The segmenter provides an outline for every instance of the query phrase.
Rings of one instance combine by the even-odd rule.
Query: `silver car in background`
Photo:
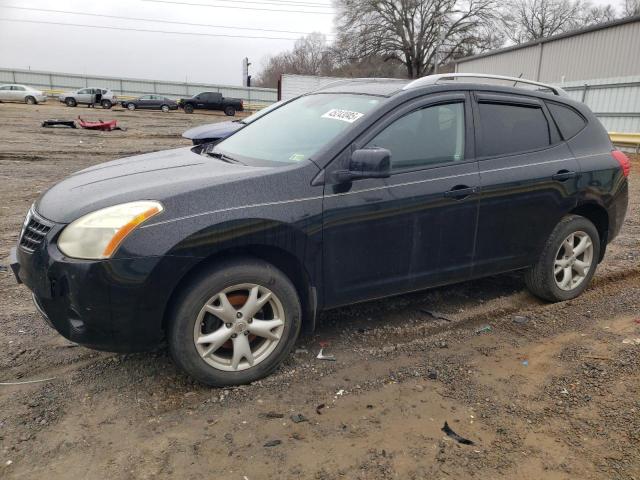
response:
[[[0,85],[0,102],[16,102],[25,103],[31,105],[43,102],[46,102],[47,98],[45,94],[41,91],[28,86],[16,84],[7,84],[3,85]]]
[[[105,109],[110,109],[116,102],[116,97],[111,90],[102,88],[88,87],[70,92],[65,92],[59,95],[59,101],[66,104],[69,107],[74,107],[80,104],[93,105],[96,101],[96,95],[101,93],[101,98],[98,103]]]

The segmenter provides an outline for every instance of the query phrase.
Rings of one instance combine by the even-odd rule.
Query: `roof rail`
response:
[[[519,83],[533,85],[551,90],[556,96],[568,96],[565,90],[559,87],[543,83],[522,78],[490,74],[472,73],[452,73],[448,74],[439,74],[426,76],[415,80],[403,87],[404,90],[428,85],[434,85],[443,80],[461,78],[474,78],[500,80],[509,81],[514,83],[514,86]]]

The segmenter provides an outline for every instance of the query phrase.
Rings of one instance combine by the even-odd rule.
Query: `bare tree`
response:
[[[509,0],[503,8],[502,20],[505,36],[511,41],[518,44],[551,36],[592,25],[614,20],[618,17],[615,10],[611,5],[593,6],[589,1],[581,0]],[[640,0],[626,0],[630,2],[635,1],[640,2]]]
[[[625,0],[623,7],[623,16],[627,17],[632,16],[640,15],[640,0]]]
[[[285,73],[315,75],[326,75],[330,73],[334,66],[332,57],[324,35],[316,32],[303,37],[296,41],[293,49],[268,58],[256,81],[256,86],[275,87],[281,74]]]
[[[565,32],[576,28],[576,19],[583,13],[583,7],[580,0],[510,0],[505,7],[505,12],[502,19],[505,35],[513,42],[519,44]]]
[[[593,7],[587,5],[581,19],[583,25],[585,26],[598,24],[613,21],[618,17],[616,11],[611,4],[603,6],[591,6]]]
[[[446,63],[457,54],[464,50],[481,51],[488,48],[486,36],[482,35],[481,27],[494,19],[494,13],[497,5],[494,0],[333,0],[337,10],[336,28],[339,32],[336,47],[352,61],[373,57],[378,57],[388,61],[397,61],[404,64],[408,78],[418,77],[432,72],[436,64]]]

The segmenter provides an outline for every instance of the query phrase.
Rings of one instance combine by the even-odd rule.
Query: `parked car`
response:
[[[227,137],[236,131],[261,117],[279,106],[282,102],[276,102],[243,119],[209,124],[198,126],[185,131],[182,136],[193,141],[194,145],[217,142]]]
[[[301,331],[313,331],[317,312],[368,300],[520,269],[531,293],[551,303],[575,298],[586,289],[609,243],[617,236],[627,211],[629,159],[612,145],[604,128],[588,107],[567,97],[561,89],[519,79],[509,79],[555,92],[464,82],[441,82],[460,74],[433,75],[413,81],[353,81],[334,84],[287,102],[210,148],[192,147],[152,153],[93,166],[71,176],[45,191],[30,209],[9,263],[18,280],[32,290],[36,306],[59,333],[75,342],[103,350],[134,351],[153,348],[166,338],[174,362],[196,379],[211,386],[249,383],[270,374],[287,356]]]
[[[80,104],[91,105],[95,102],[97,93],[101,95],[99,103],[104,109],[108,109],[112,108],[113,104],[117,103],[117,99],[111,90],[102,88],[83,88],[72,92],[66,92],[59,95],[59,101],[66,104],[69,107],[75,107]]]
[[[45,94],[41,91],[28,86],[15,84],[8,84],[4,85],[0,85],[0,102],[14,102],[25,103],[31,105],[39,103],[46,102],[47,98]]]
[[[235,98],[224,98],[221,93],[213,92],[202,92],[190,98],[183,98],[178,100],[179,107],[184,109],[185,113],[193,113],[193,111],[197,109],[210,110],[218,110],[223,111],[228,116],[234,116],[237,111],[244,111],[243,100]]]
[[[144,95],[132,100],[125,100],[121,102],[122,106],[132,111],[136,109],[150,109],[161,110],[164,112],[168,112],[171,110],[176,110],[178,107],[177,102],[164,96],[155,94],[148,95]]]

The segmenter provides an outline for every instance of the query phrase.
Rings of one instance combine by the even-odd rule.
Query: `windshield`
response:
[[[213,152],[250,165],[262,165],[276,162],[281,164],[296,163],[309,158],[342,132],[351,127],[384,99],[374,96],[350,94],[316,94],[301,97],[286,104],[248,125],[227,139],[216,145]]]
[[[242,123],[246,125],[254,121],[273,110],[279,107],[282,103],[282,100],[277,102],[273,103],[262,109],[257,111],[251,115],[243,119],[235,120],[234,122]]]

